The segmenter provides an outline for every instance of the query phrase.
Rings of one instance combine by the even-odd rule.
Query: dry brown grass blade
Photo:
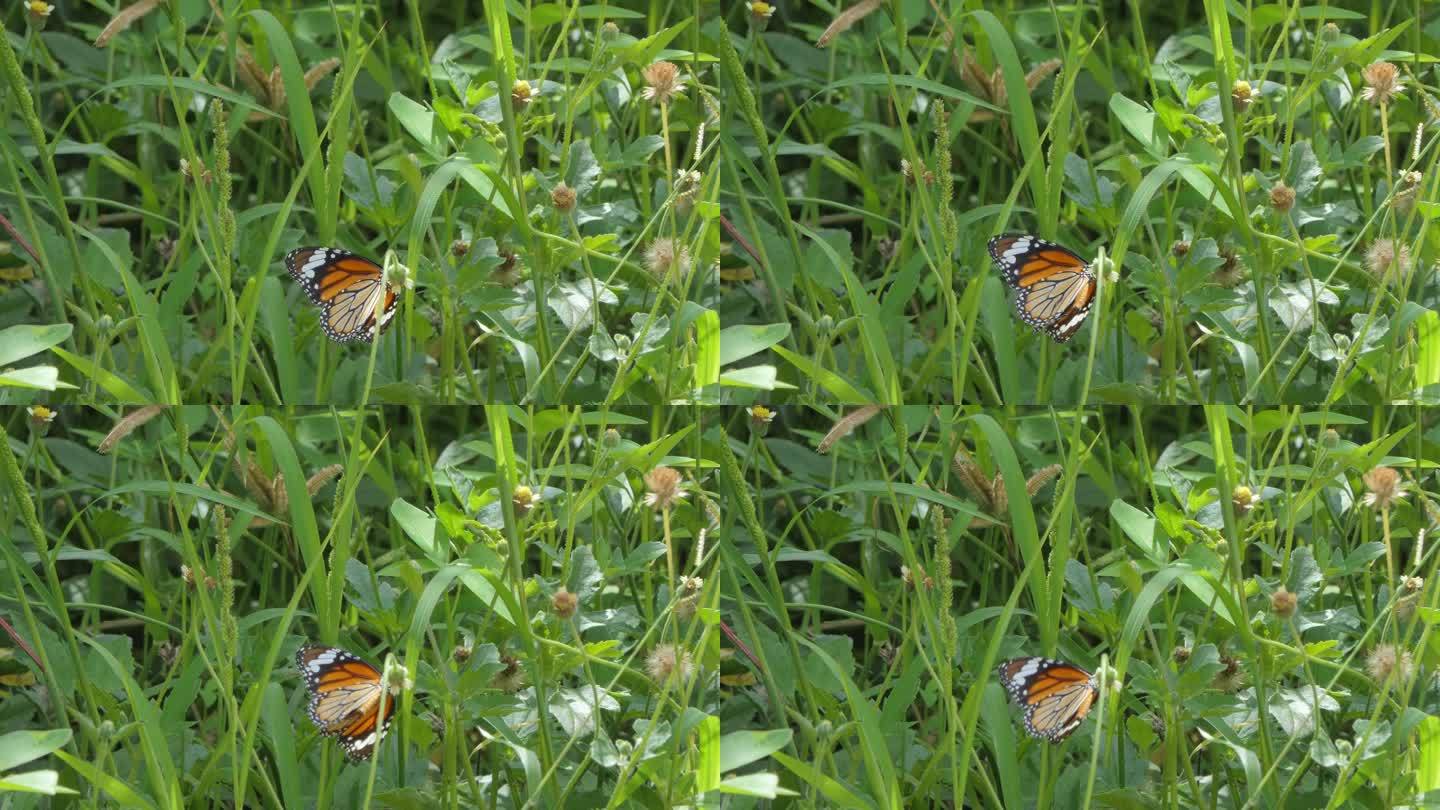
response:
[[[885,407],[880,405],[865,405],[837,421],[832,428],[816,447],[818,453],[823,454],[827,452],[831,446],[849,434],[879,413]]]
[[[862,0],[843,11],[825,30],[818,39],[816,43],[818,47],[825,48],[837,36],[850,28],[865,17],[881,7],[883,0]]]
[[[165,410],[167,406],[161,405],[149,405],[138,409],[119,420],[112,429],[102,440],[97,447],[97,452],[102,455],[107,454],[122,440],[135,430]]]
[[[164,0],[140,0],[116,14],[95,39],[94,44],[97,48],[105,47],[113,37],[126,30],[139,20],[161,5]]]

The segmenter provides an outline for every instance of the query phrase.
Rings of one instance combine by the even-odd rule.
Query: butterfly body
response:
[[[1084,669],[1062,661],[1040,657],[1023,657],[1004,661],[996,668],[997,676],[1011,699],[1023,707],[1025,728],[1031,736],[1054,743],[1062,742],[1084,721],[1099,694],[1093,675]]]
[[[311,301],[321,312],[320,324],[326,335],[337,342],[369,341],[386,328],[393,317],[398,297],[393,287],[384,280],[383,269],[373,261],[344,250],[322,247],[302,247],[291,251],[285,258],[286,269],[302,287]]]
[[[1032,235],[1006,234],[991,239],[988,248],[993,263],[1007,283],[1017,294],[1015,305],[1018,318],[1060,343],[1068,341],[1082,326],[1094,301],[1097,287],[1095,275],[1083,258],[1064,247]]]
[[[385,698],[384,716],[381,718],[382,677],[380,671],[365,661],[339,648],[320,645],[306,645],[296,653],[296,664],[305,680],[310,696],[308,716],[324,736],[335,736],[350,759],[359,760],[367,759],[388,728],[396,706],[395,687]]]

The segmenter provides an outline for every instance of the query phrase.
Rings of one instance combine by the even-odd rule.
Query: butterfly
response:
[[[1069,663],[1040,657],[1023,657],[1004,661],[997,668],[997,675],[1009,696],[1024,708],[1024,721],[1027,732],[1034,737],[1054,743],[1060,743],[1077,728],[1089,713],[1098,695],[1094,677],[1091,673]]]
[[[1007,283],[1018,292],[1015,304],[1018,318],[1060,343],[1068,341],[1083,325],[1096,295],[1096,277],[1085,260],[1067,248],[1031,235],[1007,234],[990,239],[988,247],[992,261]]]
[[[398,298],[394,288],[384,281],[382,268],[371,260],[341,249],[318,247],[303,247],[290,251],[285,258],[286,269],[301,285],[310,299],[321,310],[321,326],[326,335],[338,342],[369,341],[386,328],[393,316]]]
[[[365,661],[339,648],[320,645],[306,645],[296,652],[296,664],[304,678],[310,694],[308,713],[310,718],[324,736],[336,736],[344,751],[353,760],[367,760],[388,728],[396,706],[394,693],[398,689],[392,685],[391,694],[385,697],[385,711],[383,719],[379,717],[382,692],[380,671]]]

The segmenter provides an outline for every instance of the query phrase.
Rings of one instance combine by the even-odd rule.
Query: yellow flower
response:
[[[47,17],[51,15],[55,7],[51,4],[47,3],[42,0],[30,0],[25,5],[28,13],[33,16],[38,17]]]
[[[748,5],[752,17],[757,20],[765,20],[771,17],[776,10],[774,6],[764,0],[753,0]]]
[[[746,409],[753,423],[757,425],[768,424],[773,421],[776,415],[775,412],[762,405],[756,405]]]

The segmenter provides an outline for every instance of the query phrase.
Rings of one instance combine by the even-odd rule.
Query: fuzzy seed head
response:
[[[1367,657],[1365,669],[1372,679],[1382,684],[1393,677],[1400,681],[1408,680],[1414,672],[1414,662],[1412,654],[1408,651],[1399,649],[1393,645],[1385,644],[1374,648]]]
[[[1272,207],[1280,213],[1288,212],[1294,205],[1296,198],[1296,190],[1282,181],[1276,183],[1270,191],[1270,199]]]
[[[577,200],[577,192],[562,181],[551,191],[551,198],[553,206],[559,211],[563,213],[568,212],[574,208]]]
[[[685,90],[685,83],[680,79],[679,68],[669,61],[660,61],[651,64],[641,72],[647,86],[641,92],[642,97],[651,102],[663,105],[668,104]]]
[[[1391,239],[1376,239],[1367,250],[1365,260],[1366,269],[1378,279],[1384,279],[1393,267],[1397,275],[1404,273],[1410,264],[1411,254],[1408,246]]]
[[[1404,83],[1399,77],[1398,68],[1392,63],[1380,61],[1371,64],[1362,70],[1362,75],[1365,85],[1361,93],[1362,98],[1376,105],[1387,105],[1403,91]]]
[[[646,266],[650,273],[658,279],[667,279],[673,271],[677,278],[683,275],[689,265],[690,257],[688,248],[671,238],[664,237],[653,240],[646,250],[645,258]]]
[[[517,692],[524,685],[524,674],[521,669],[519,660],[512,656],[502,656],[502,662],[506,665],[492,680],[492,687],[511,693]]]
[[[645,668],[650,677],[658,683],[665,683],[673,679],[682,682],[688,680],[694,670],[694,665],[688,652],[673,645],[663,644],[654,648],[647,658]]]
[[[673,468],[661,466],[654,469],[647,473],[644,479],[648,490],[645,500],[646,505],[658,511],[670,509],[673,505],[684,499],[685,494],[681,489],[681,474]]]
[[[1271,599],[1272,613],[1281,618],[1289,618],[1294,614],[1298,602],[1297,595],[1282,587],[1272,594]]]
[[[1380,510],[1388,510],[1393,503],[1404,498],[1402,483],[1398,472],[1391,467],[1375,467],[1363,476],[1363,481],[1368,491],[1361,502],[1365,505]]]
[[[562,588],[552,598],[552,608],[557,617],[564,619],[568,619],[575,615],[578,605],[578,598],[574,593]]]

